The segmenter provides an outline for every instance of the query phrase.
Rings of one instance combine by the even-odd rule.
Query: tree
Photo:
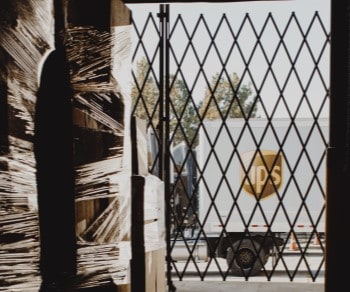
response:
[[[177,78],[176,80],[173,74],[170,78],[170,119],[170,132],[173,145],[175,145],[186,139],[191,143],[197,125],[199,121],[195,114],[194,103],[189,99],[189,92],[183,80]],[[159,90],[154,78],[151,75],[150,65],[145,57],[136,63],[135,81],[131,90],[132,104],[133,114],[142,119],[153,123],[154,128],[158,124],[159,118]]]
[[[220,77],[217,72],[212,78],[210,87],[206,89],[204,100],[199,105],[199,112],[203,118],[211,120],[221,118],[242,118],[255,117],[257,112],[257,102],[248,99],[252,93],[251,87],[247,85],[240,85],[240,79],[236,73],[234,73],[227,78]],[[238,88],[239,84],[241,88]]]
[[[132,107],[132,111],[134,115],[142,119],[153,123],[154,127],[158,124],[159,118],[159,112],[158,108],[159,100],[159,89],[152,75],[151,67],[149,63],[145,57],[141,58],[136,64],[135,81],[131,87]]]
[[[235,72],[226,79],[216,73],[211,80],[210,88],[206,89],[204,99],[198,104],[195,103],[186,84],[183,80],[172,75],[170,77],[170,113],[169,122],[171,143],[174,146],[183,141],[187,144],[194,147],[198,144],[197,139],[196,132],[201,119],[208,119],[248,117],[255,117],[257,110],[257,102],[250,98],[252,94],[252,88],[248,85],[241,85],[239,76]],[[135,77],[135,83],[132,87],[131,95],[133,102],[133,113],[140,118],[149,121],[155,128],[159,120],[159,89],[157,84],[152,76],[152,71],[146,58],[143,58],[137,63]]]
[[[170,95],[170,131],[172,134],[171,141],[174,146],[178,144],[183,141],[189,144],[193,144],[194,135],[196,131],[197,126],[199,123],[199,118],[196,113],[195,108],[196,106],[192,98],[190,98],[190,94],[188,89],[184,81],[180,79],[175,79],[175,76],[171,76],[170,81],[171,86]]]

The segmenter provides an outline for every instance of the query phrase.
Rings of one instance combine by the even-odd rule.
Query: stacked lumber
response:
[[[64,282],[64,278],[75,272],[74,284],[77,288],[92,287],[109,284],[127,289],[130,254],[130,218],[130,172],[125,166],[130,159],[124,153],[127,125],[125,121],[129,103],[125,76],[130,50],[130,12],[120,0],[86,1],[9,0],[0,2],[0,26],[1,30],[0,51],[0,233],[0,291],[38,291],[45,277],[49,288],[51,280],[56,278]],[[56,11],[60,4],[65,5],[65,23],[61,32],[64,55],[63,62],[68,61],[72,94],[65,95],[54,76],[58,57],[62,57],[62,51],[55,55],[58,36],[53,34],[55,23],[61,23]],[[75,205],[75,213],[69,205],[71,196]],[[72,229],[76,232],[73,245],[70,238]],[[70,225],[70,217],[76,218],[76,222]],[[65,166],[63,173],[56,164]],[[41,166],[38,180],[38,159]],[[73,189],[70,181],[73,177]],[[39,94],[41,99],[38,107]]]
[[[132,239],[131,284],[132,292],[136,292],[140,291],[147,292],[162,292],[166,290],[165,258],[166,252],[165,227],[164,182],[154,175],[150,174],[148,170],[148,153],[147,128],[144,120],[133,117],[131,125],[131,134],[133,145],[137,145],[133,148],[132,157],[133,166],[132,187]]]
[[[38,267],[39,261],[39,247],[38,230],[37,213],[32,211],[13,213],[0,211],[1,220],[0,231],[0,239],[1,243],[0,256],[0,273],[1,277],[0,282],[0,291],[38,291],[38,287],[40,287],[41,279]]]
[[[35,161],[33,148],[34,122],[36,99],[36,93],[38,86],[39,67],[44,55],[51,49],[52,35],[49,29],[52,22],[51,8],[49,2],[43,0],[27,1],[0,1],[0,153],[0,291],[38,291],[41,281],[39,266],[40,251]]]
[[[129,280],[126,276],[129,271],[128,267],[129,263],[130,255],[124,253],[129,248],[123,247],[123,243],[98,244],[80,241],[78,251],[78,272],[76,278],[77,283],[76,288],[84,288],[99,287],[109,285],[114,282],[118,288],[121,287],[124,289],[128,286]]]
[[[62,289],[72,288],[79,289],[107,286],[117,287],[117,291],[129,291],[131,248],[131,155],[129,123],[130,107],[129,86],[126,71],[131,67],[130,12],[120,0],[89,1],[83,0],[53,1],[55,9],[61,3],[66,5],[64,18],[62,22],[52,12],[52,2],[44,0],[13,0],[0,2],[0,22],[1,30],[0,51],[0,269],[0,291],[37,291],[41,288],[52,288],[58,283]],[[165,259],[163,185],[161,181],[147,173],[147,152],[143,145],[139,149],[140,153],[139,168],[145,181],[145,187],[141,192],[145,202],[143,223],[145,232],[144,245],[145,274],[147,291],[165,291]],[[62,43],[60,48],[56,47],[60,38],[53,34],[53,23],[64,23],[60,35]],[[139,135],[139,141],[146,141],[145,137]],[[57,80],[55,73],[63,73]]]
[[[125,150],[127,140],[128,114],[130,103],[127,89],[129,80],[125,80],[126,72],[120,72],[130,61],[130,13],[119,0],[103,1],[85,1],[75,0],[68,3],[67,15],[68,25],[66,29],[65,48],[70,69],[73,92],[72,101],[73,137],[74,190],[76,217],[77,251],[77,276],[75,282],[76,287],[82,288],[114,285],[118,290],[129,286],[130,237],[130,211],[130,171],[128,154]]]

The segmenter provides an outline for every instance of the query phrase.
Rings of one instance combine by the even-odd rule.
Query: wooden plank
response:
[[[120,26],[129,25],[131,22],[131,12],[127,6],[120,0],[111,0],[111,26]]]
[[[146,261],[145,259],[146,267],[146,292],[162,292],[166,291],[166,280],[165,282],[166,277],[165,270],[165,247],[160,249],[151,251],[146,253]]]
[[[86,27],[91,26],[99,30],[111,31],[110,30],[111,2],[111,0],[69,0],[67,8],[67,16],[68,23],[74,26],[79,26]]]

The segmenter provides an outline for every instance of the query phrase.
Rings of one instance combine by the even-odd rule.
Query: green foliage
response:
[[[217,73],[212,78],[210,87],[206,89],[204,98],[196,105],[194,99],[184,81],[174,76],[170,76],[170,115],[169,119],[170,127],[170,139],[173,146],[183,141],[193,148],[197,145],[197,129],[201,121],[205,119],[218,119],[255,117],[257,112],[257,103],[251,97],[253,92],[250,85],[242,85],[240,79],[236,73],[234,73],[226,79],[222,77]],[[132,96],[134,112],[135,115],[152,123],[156,126],[159,120],[159,90],[154,78],[151,77],[151,73],[150,66],[145,58],[137,62],[136,79],[136,83],[132,88]]]
[[[210,87],[206,89],[204,100],[200,103],[199,107],[201,116],[205,119],[214,120],[212,119],[241,118],[255,117],[257,110],[257,103],[249,99],[252,93],[251,87],[247,85],[241,85],[238,75],[234,73],[226,79],[222,77],[221,78],[217,72],[212,78]]]
[[[174,79],[174,76],[171,76],[170,105],[170,131],[172,134],[171,141],[174,146],[183,141],[190,145],[194,143],[193,139],[197,127],[199,123],[199,118],[195,111],[196,106],[193,100],[190,95],[189,91],[184,81],[180,79]]]
[[[142,58],[136,65],[136,71],[135,75],[136,81],[133,85],[131,89],[132,104],[133,114],[138,117],[151,123],[156,126],[159,120],[159,112],[158,108],[159,104],[159,89],[152,75],[151,69],[149,64],[146,58]]]

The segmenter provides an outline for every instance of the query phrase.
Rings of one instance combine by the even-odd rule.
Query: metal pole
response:
[[[159,163],[158,174],[159,178],[164,179],[163,175],[164,141],[164,5],[160,5],[158,16],[160,21],[160,25],[159,30],[160,30],[159,57],[159,96],[159,120],[158,124],[159,144],[159,148],[158,165]]]
[[[164,182],[165,208],[166,240],[166,245],[167,283],[169,291],[175,291],[176,289],[173,285],[171,278],[171,268],[172,270],[171,262],[170,221],[171,220],[170,215],[170,163],[169,161],[170,153],[169,132],[170,134],[169,125],[170,106],[169,73],[169,55],[170,51],[169,42],[169,15],[170,11],[168,3],[167,5],[161,4],[158,16],[160,19],[160,106],[160,117],[162,120],[160,123],[160,138],[162,145],[159,151],[162,160],[160,160],[160,176]]]
[[[166,259],[167,263],[167,280],[169,292],[177,291],[172,281],[171,276],[172,265],[171,262],[171,197],[170,199],[171,194],[170,190],[171,188],[170,183],[171,179],[170,162],[170,146],[170,111],[170,39],[169,32],[170,34],[169,24],[170,12],[170,8],[169,4],[164,5],[166,9],[165,14],[164,33],[165,49],[164,47],[165,59],[165,134],[164,169],[165,173],[164,177],[165,183],[165,194],[166,218],[166,231],[167,253]]]

